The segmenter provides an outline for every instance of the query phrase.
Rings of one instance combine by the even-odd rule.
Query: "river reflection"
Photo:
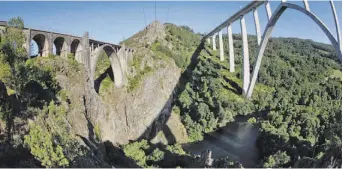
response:
[[[217,158],[225,157],[229,157],[230,159],[239,161],[244,167],[254,167],[254,165],[258,163],[259,159],[259,155],[258,150],[256,146],[256,141],[258,134],[258,127],[247,122],[246,123],[247,117],[237,117],[235,122],[230,123],[226,126],[219,129],[215,132],[209,133],[204,136],[204,140],[199,142],[194,143],[184,144],[183,147],[186,151],[190,152],[194,155],[200,155],[203,150],[208,149],[212,151],[212,158],[216,159]]]

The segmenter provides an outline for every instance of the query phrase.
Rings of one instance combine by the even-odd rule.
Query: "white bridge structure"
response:
[[[234,72],[234,48],[233,44],[231,24],[236,21],[240,19],[241,30],[243,45],[243,82],[242,93],[246,98],[251,98],[253,90],[255,85],[265,49],[274,27],[277,22],[282,14],[288,9],[293,9],[298,11],[306,15],[310,18],[319,26],[329,39],[335,50],[337,54],[339,61],[342,62],[342,41],[341,39],[339,23],[335,7],[333,1],[331,0],[327,4],[331,6],[332,13],[335,21],[336,31],[337,36],[335,38],[328,28],[315,14],[311,12],[309,3],[307,0],[303,0],[303,7],[292,3],[287,2],[286,0],[282,0],[273,14],[268,1],[254,1],[250,3],[243,8],[218,26],[212,31],[202,38],[203,43],[207,39],[208,44],[211,42],[210,37],[212,37],[212,44],[213,50],[217,50],[216,43],[216,36],[219,35],[219,52],[220,60],[224,62],[224,53],[222,35],[222,29],[227,28],[228,36],[228,48],[229,64],[230,72]],[[253,71],[251,77],[249,66],[250,68],[249,59],[249,50],[246,27],[244,16],[250,12],[253,12],[256,33],[257,39],[258,49]],[[268,19],[268,23],[263,31],[263,35],[261,37],[261,32],[258,13],[257,9],[261,6],[265,7]]]

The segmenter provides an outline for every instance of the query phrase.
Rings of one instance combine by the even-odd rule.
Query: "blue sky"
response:
[[[139,2],[121,2],[116,1],[112,2],[0,2],[0,20],[7,20],[16,16],[21,16],[24,20],[26,28],[27,27],[81,36],[86,31],[88,30],[91,38],[108,42],[117,43],[126,38],[130,37],[155,19],[155,2],[137,1]],[[249,3],[249,1],[202,1],[198,2],[192,1],[187,2],[177,1],[165,2],[167,1],[156,1],[156,19],[162,22],[168,22],[180,25],[187,25],[197,32],[209,32],[222,22],[239,10],[242,7]],[[309,18],[303,14],[297,11],[289,9],[283,15],[274,29],[273,34],[274,37],[295,37],[315,40],[320,42],[329,43],[328,39],[318,26]],[[327,1],[309,1],[311,11],[315,13],[329,28],[332,33],[336,36],[335,26],[329,2]],[[252,12],[246,15],[247,30],[249,34],[255,34],[255,29]],[[265,27],[267,19],[264,4],[258,10],[260,18],[261,30]],[[335,1],[336,9],[338,13],[340,24],[342,23],[342,1]],[[240,33],[240,23],[238,21],[232,24],[233,33]],[[280,1],[271,1],[271,9],[275,10]],[[302,1],[291,1],[294,3],[303,6]],[[222,32],[226,33],[225,28]]]

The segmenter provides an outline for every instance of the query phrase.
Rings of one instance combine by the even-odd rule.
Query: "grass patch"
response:
[[[153,70],[152,67],[148,66],[145,66],[145,68],[143,70],[139,71],[139,68],[137,74],[133,77],[128,78],[128,88],[127,88],[129,92],[133,91],[140,86],[142,82],[144,77],[150,73],[154,71]]]
[[[108,74],[107,73],[106,78],[103,79],[100,85],[100,92],[99,90],[100,95],[109,91],[109,90],[114,84],[112,80]]]
[[[96,137],[97,141],[99,141],[100,142],[102,137],[100,125],[98,124],[97,123],[94,127],[94,133]]]

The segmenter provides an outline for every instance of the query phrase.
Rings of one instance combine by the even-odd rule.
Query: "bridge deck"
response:
[[[25,30],[30,30],[28,29],[33,30],[39,32],[51,33],[60,35],[67,36],[75,38],[82,39],[82,37],[78,36],[76,36],[68,34],[56,32],[42,30],[29,28],[22,28]],[[90,44],[92,43],[101,45],[108,44],[112,45],[114,47],[119,48],[122,46],[111,43],[106,42],[93,39],[89,39]],[[7,22],[5,21],[0,21],[0,26],[7,26]],[[128,48],[128,49],[133,50],[133,49]]]
[[[234,22],[240,18],[240,16],[244,15],[248,13],[253,10],[253,9],[258,7],[264,3],[266,2],[262,1],[254,1],[252,2],[251,2],[243,8],[237,12],[221,24],[212,31],[205,36],[203,37],[203,41],[204,40],[218,32],[230,24]]]

